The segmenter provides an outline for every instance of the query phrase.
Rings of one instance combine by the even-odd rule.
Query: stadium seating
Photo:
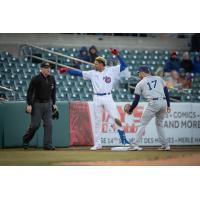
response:
[[[4,52],[0,52],[0,85],[13,89],[16,92],[5,92],[8,99],[11,100],[17,100],[21,101],[26,99],[26,94],[29,83],[32,77],[38,73],[40,69],[39,63],[32,63],[33,60],[26,57],[16,58],[8,52],[2,51]],[[127,87],[130,85],[135,86],[138,81],[137,76],[137,71],[138,65],[148,65],[154,74],[158,67],[163,67],[168,59],[170,54],[170,52],[166,50],[165,51],[159,50],[139,50],[135,49],[133,50],[123,49],[121,52],[127,64],[132,77],[128,79],[121,77],[119,83],[119,87],[112,90],[113,97],[115,101],[132,101],[134,97],[133,92],[134,90]],[[62,100],[75,101],[77,100],[82,101],[92,101],[93,91],[92,86],[90,81],[84,80],[80,77],[77,77],[59,74],[56,69],[52,69],[51,72],[55,77],[57,86],[57,100],[62,101]],[[200,83],[200,74],[192,74],[192,89],[184,90],[184,92],[174,90],[170,90],[170,95],[175,101],[200,102],[200,91],[199,87]],[[24,55],[27,55],[26,51],[39,55],[50,60],[62,62],[64,64],[73,66],[73,62],[70,59],[58,57],[51,53],[45,53],[40,50],[27,48],[29,49],[23,49]],[[59,52],[71,56],[76,56],[79,50],[78,48],[64,48],[49,48],[50,50]],[[112,59],[116,60],[116,57],[109,53],[108,49],[100,49],[99,54],[105,57],[107,60]],[[89,70],[93,68],[89,65],[83,64],[79,67],[83,70]],[[177,55],[181,56],[183,52],[181,51],[177,51]],[[192,51],[191,56],[195,55]]]

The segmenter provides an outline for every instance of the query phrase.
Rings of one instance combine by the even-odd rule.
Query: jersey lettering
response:
[[[110,83],[111,82],[111,78],[107,76],[103,77],[103,79],[106,83]]]
[[[147,85],[149,86],[149,90],[152,90],[152,86],[151,86],[152,84],[155,89],[157,81],[158,80],[154,80],[150,82],[152,83],[151,85],[148,81]],[[153,84],[154,82],[154,86]]]

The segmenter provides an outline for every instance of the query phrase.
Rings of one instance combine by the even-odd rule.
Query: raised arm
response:
[[[73,69],[70,69],[66,67],[60,67],[62,68],[58,68],[58,70],[61,74],[66,73],[70,75],[83,77],[83,75],[82,71]]]
[[[74,70],[71,69],[66,72],[71,75],[83,77],[82,71]]]
[[[118,50],[114,48],[110,48],[112,54],[117,56],[118,59],[120,63],[120,72],[124,71],[125,70],[127,66],[123,58],[119,55],[119,51]]]

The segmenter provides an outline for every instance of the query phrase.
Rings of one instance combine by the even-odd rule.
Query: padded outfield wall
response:
[[[18,147],[22,146],[22,138],[25,132],[29,125],[30,121],[30,115],[25,113],[25,106],[26,106],[25,102],[7,102],[9,103],[0,104],[0,136],[1,136],[0,143],[2,147]],[[59,120],[53,120],[53,144],[58,147],[65,147],[69,146],[69,113],[68,102],[58,102],[58,107],[60,112],[60,116]],[[43,126],[41,122],[41,126],[35,135],[30,144],[31,146],[42,147],[43,145]],[[1,141],[2,138],[3,141]]]
[[[0,149],[3,145],[3,140],[5,139],[3,139],[4,125],[4,108],[5,108],[3,103],[0,103]]]
[[[57,102],[60,113],[60,119],[53,121],[53,144],[57,147],[67,147],[71,145],[92,146],[93,144],[93,135],[95,128],[93,102],[69,102]],[[166,115],[164,122],[164,126],[166,133],[166,137],[171,145],[200,145],[200,103],[171,103],[172,113]],[[25,102],[7,102],[9,103],[0,104],[0,147],[22,147],[22,138],[30,122],[30,115],[25,113]],[[148,103],[140,102],[138,106],[134,111],[132,115],[128,115],[124,113],[123,108],[126,102],[116,102],[120,118],[124,127],[128,140],[134,142],[138,127],[139,127],[142,114]],[[109,116],[106,112],[103,112],[101,123],[102,131],[101,139],[104,146],[112,146],[121,145],[118,134],[116,132],[116,128]],[[153,119],[146,128],[146,132],[141,142],[141,145],[146,146],[154,146],[159,145],[155,124],[155,119]],[[31,143],[32,146],[41,147],[43,146],[43,128],[42,123],[40,128],[35,135]]]

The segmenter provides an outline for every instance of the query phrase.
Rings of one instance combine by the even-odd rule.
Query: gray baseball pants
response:
[[[136,139],[134,143],[134,145],[138,146],[140,142],[142,137],[145,133],[145,128],[153,117],[155,117],[155,122],[158,135],[160,143],[164,146],[168,146],[168,143],[165,137],[165,133],[163,125],[164,117],[165,117],[166,109],[167,103],[166,105],[166,100],[162,99],[158,100],[153,100],[149,101],[149,102],[141,118],[141,124],[137,132]]]

